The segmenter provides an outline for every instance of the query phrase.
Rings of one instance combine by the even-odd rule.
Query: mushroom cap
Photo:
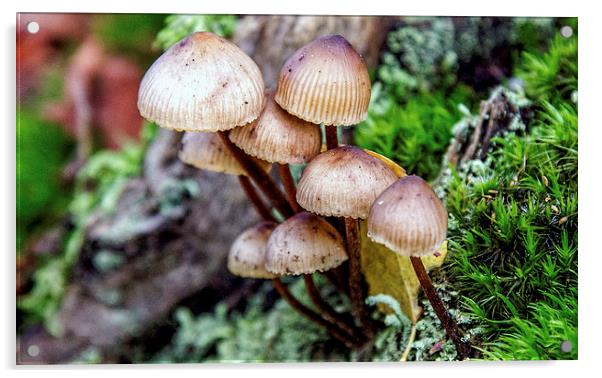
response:
[[[325,271],[335,267],[348,259],[342,237],[333,226],[323,219],[313,214],[306,212],[301,212],[281,223],[275,228],[268,240],[266,259],[266,270],[279,275],[291,275],[308,274],[318,271]]]
[[[236,175],[243,175],[247,176],[247,173],[230,152],[216,133],[204,132],[185,132],[181,141],[178,157],[185,163],[195,166],[196,168]],[[255,159],[259,166],[267,172],[271,166],[271,163]]]
[[[345,38],[339,35],[328,35],[317,39],[299,49],[288,58],[280,72],[275,100],[283,109],[296,116],[312,123],[339,126],[348,126],[356,124],[366,119],[371,93],[371,84],[366,64],[360,55]]]
[[[173,45],[153,63],[143,77],[138,94],[138,108],[142,116],[162,127],[179,131],[213,131],[226,130],[249,123],[258,117],[263,106],[264,81],[256,63],[239,48],[230,41],[208,32],[198,32],[192,34]]]
[[[418,176],[411,175],[402,177],[383,192],[375,201],[370,210],[367,236],[374,241],[384,245],[393,251],[403,256],[422,256],[429,255],[436,251],[446,239],[448,217],[444,206],[428,184]]]
[[[259,118],[247,125],[235,129],[230,132],[230,140],[248,154],[270,162],[285,164],[296,164],[309,161],[320,152],[322,136],[319,126],[302,120],[284,111],[274,100],[274,90],[268,90],[265,97],[266,104]]]
[[[268,238],[277,225],[276,223],[267,221],[261,223],[246,230],[237,237],[230,248],[227,265],[229,271],[235,275],[247,278],[257,278],[270,279],[276,276],[265,269],[266,250]]]
[[[367,219],[371,204],[386,188],[398,179],[397,174],[382,161],[359,148],[352,146],[341,146],[322,153],[315,157],[305,168],[298,183],[296,199],[303,209],[325,216],[331,216]]]

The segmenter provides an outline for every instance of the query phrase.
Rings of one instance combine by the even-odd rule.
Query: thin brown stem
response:
[[[319,291],[314,282],[312,275],[306,273],[303,278],[304,278],[305,285],[311,300],[321,314],[328,320],[334,323],[351,337],[355,339],[357,343],[362,343],[361,337],[358,333],[358,331],[350,320],[345,318],[344,315],[339,313],[322,298]]]
[[[280,177],[290,204],[293,209],[295,213],[302,211],[302,209],[298,203],[296,199],[296,187],[288,164],[281,164],[277,164]]]
[[[363,291],[360,255],[359,226],[357,219],[345,218],[345,232],[346,236],[347,250],[349,257],[349,278],[350,298],[354,312],[359,319],[365,330],[367,336],[370,338],[375,334],[364,304],[365,295]]]
[[[338,143],[337,128],[336,126],[330,126],[326,125],[324,126],[325,130],[325,134],[327,150],[333,149],[337,147],[338,147]]]
[[[268,207],[260,197],[248,177],[242,175],[238,175],[239,182],[245,193],[251,202],[254,206],[258,213],[264,220],[269,221],[276,222],[276,220]]]
[[[349,292],[347,278],[346,280],[347,275],[342,271],[343,267],[341,264],[339,267],[330,270],[323,273],[329,280],[337,289],[338,291],[343,293],[349,297]]]
[[[455,344],[458,354],[460,360],[463,360],[470,356],[471,347],[469,343],[465,341],[463,341],[457,323],[452,319],[443,302],[437,293],[435,288],[432,283],[420,258],[411,256],[410,259],[419,281],[424,291],[447,334]]]
[[[245,170],[253,181],[270,200],[276,209],[286,218],[290,217],[294,214],[293,210],[285,197],[268,174],[256,164],[250,156],[246,154],[239,148],[230,141],[227,131],[219,131],[218,134],[226,147]]]
[[[353,348],[354,342],[343,332],[331,323],[322,318],[319,314],[304,305],[293,296],[288,289],[277,276],[272,281],[275,288],[282,298],[288,302],[291,307],[318,325],[327,329],[330,334],[349,348]]]

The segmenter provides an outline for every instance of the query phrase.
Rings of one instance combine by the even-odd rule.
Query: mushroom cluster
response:
[[[244,231],[234,242],[228,256],[227,267],[232,274],[253,279],[271,279],[276,290],[294,309],[329,331],[331,335],[349,347],[360,347],[372,338],[376,327],[365,306],[366,287],[361,270],[359,219],[367,219],[369,238],[388,247],[393,252],[410,257],[418,278],[449,336],[454,342],[462,359],[468,355],[469,347],[435,291],[420,258],[436,251],[446,238],[447,212],[427,183],[415,176],[402,176],[377,154],[349,145],[338,145],[337,126],[354,126],[366,118],[371,92],[368,70],[361,56],[345,38],[339,35],[324,36],[300,48],[287,59],[280,72],[276,88],[266,89],[260,70],[254,61],[232,42],[208,32],[197,32],[174,44],[148,69],[140,85],[138,107],[144,117],[162,127],[183,132],[179,157],[184,162],[199,168],[238,176],[241,185],[264,221]],[[322,298],[311,277],[318,272],[326,275],[343,295],[348,295],[353,308],[352,314],[338,312]],[[280,278],[284,276],[302,276],[313,305],[309,307],[293,296]],[[298,183],[292,177],[289,164],[306,164]],[[276,164],[282,186],[268,172]],[[325,144],[323,148],[321,129],[325,131]]]

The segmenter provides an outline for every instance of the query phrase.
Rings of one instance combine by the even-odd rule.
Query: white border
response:
[[[70,0],[20,0],[2,5],[1,17],[4,25],[2,39],[4,55],[0,60],[3,81],[1,112],[7,119],[2,131],[0,155],[3,161],[0,207],[3,211],[2,238],[6,246],[2,254],[5,261],[1,304],[5,305],[0,314],[0,324],[5,328],[0,346],[0,368],[6,369],[7,376],[19,375],[70,376],[95,376],[141,374],[150,377],[164,377],[168,370],[175,369],[175,374],[188,376],[234,374],[247,377],[260,376],[297,377],[321,373],[354,376],[412,375],[425,377],[472,376],[489,377],[530,374],[537,376],[584,376],[593,371],[600,372],[601,314],[601,292],[602,248],[598,239],[601,212],[600,175],[602,128],[599,112],[602,87],[601,77],[600,33],[601,15],[594,7],[595,1],[532,1],[520,0],[486,1],[452,0],[438,2],[429,0],[412,1],[392,0],[345,1],[341,0],[305,0],[297,2],[277,0],[226,0],[219,1],[197,0],[193,1],[127,0],[78,1]],[[16,11],[27,12],[95,12],[118,13],[223,13],[246,14],[365,14],[441,15],[550,16],[579,16],[579,152],[580,202],[579,326],[579,362],[556,362],[473,363],[457,365],[429,363],[409,364],[302,364],[232,365],[189,365],[85,367],[34,368],[14,366],[15,314],[14,283],[15,205],[15,16]]]

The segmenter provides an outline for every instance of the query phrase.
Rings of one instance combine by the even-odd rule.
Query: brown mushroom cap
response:
[[[199,32],[190,35],[172,46],[154,62],[145,74],[140,86],[138,97],[138,108],[143,117],[165,128],[181,131],[213,131],[226,130],[249,123],[258,117],[263,106],[264,94],[264,82],[257,64],[239,48],[230,41],[208,32]]]
[[[229,252],[227,266],[229,271],[235,275],[247,278],[257,278],[270,279],[276,276],[265,269],[266,249],[268,239],[274,229],[276,228],[277,224],[273,222],[263,222],[246,230],[237,237],[231,247]]]
[[[397,174],[379,159],[354,146],[342,146],[322,153],[317,156],[305,167],[298,184],[296,197],[299,204],[306,210],[325,216],[335,216],[367,219],[371,204],[377,196],[398,179]]]
[[[248,175],[243,168],[229,151],[217,133],[201,132],[185,132],[182,138],[178,155],[181,160],[186,163],[195,166],[196,168],[236,175]],[[270,163],[256,159],[255,160],[264,170],[268,171],[271,166]]]
[[[427,183],[418,176],[411,175],[403,177],[386,189],[375,201],[370,210],[368,221],[368,237],[378,243],[383,244],[394,252],[404,256],[423,256],[433,254],[446,239],[448,217],[444,206]]]
[[[297,117],[316,124],[347,126],[357,124],[366,118],[371,92],[371,85],[367,68],[363,59],[346,39],[339,35],[330,35],[319,38],[297,50],[293,55],[288,58],[280,72],[275,100],[281,107]]]
[[[249,154],[273,163],[290,164],[307,162],[319,153],[321,148],[321,132],[319,126],[302,120],[284,111],[274,100],[274,91],[269,89],[266,93],[266,104],[259,118],[247,125],[232,130],[230,137],[233,143]]]
[[[279,275],[289,275],[308,274],[318,271],[324,271],[335,267],[348,259],[342,238],[335,228],[323,219],[313,214],[306,212],[300,212],[276,227],[268,240],[266,259],[266,270]]]

